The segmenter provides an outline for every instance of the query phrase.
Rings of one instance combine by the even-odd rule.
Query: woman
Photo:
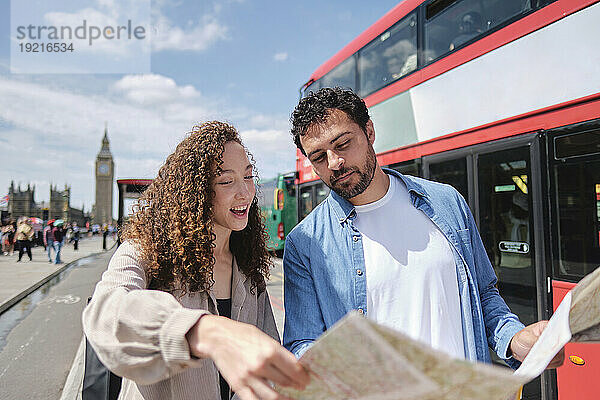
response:
[[[6,225],[2,227],[2,240],[3,254],[13,256],[14,245],[13,240],[14,242],[15,230],[11,220]]]
[[[167,159],[153,182],[140,198],[134,214],[124,228],[121,245],[113,256],[83,316],[84,331],[100,359],[112,372],[125,377],[119,399],[229,399],[231,390],[242,399],[283,399],[272,388],[269,382],[303,389],[309,378],[294,356],[281,347],[264,281],[270,264],[257,202],[252,166],[238,134],[232,126],[219,122],[208,122],[194,128]]]
[[[30,261],[32,261],[32,255],[31,251],[32,243],[31,241],[34,235],[34,231],[31,225],[28,217],[21,217],[16,224],[18,224],[15,239],[19,250],[19,254],[17,262],[21,261],[24,253],[26,249]]]

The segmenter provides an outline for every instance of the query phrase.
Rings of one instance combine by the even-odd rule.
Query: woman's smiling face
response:
[[[243,230],[246,226],[248,222],[248,213],[256,192],[253,170],[245,150],[242,145],[233,141],[225,143],[223,155],[223,163],[220,167],[222,171],[215,178],[213,187],[215,195],[213,201],[213,216],[215,227],[222,227],[228,230],[235,231]]]

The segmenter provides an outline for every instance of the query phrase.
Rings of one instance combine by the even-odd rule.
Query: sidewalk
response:
[[[67,268],[71,262],[76,260],[102,251],[102,236],[95,236],[91,238],[84,238],[79,241],[79,250],[74,252],[72,244],[64,245],[61,251],[61,259],[63,263],[58,265],[48,262],[47,254],[43,246],[33,247],[32,252],[33,261],[29,261],[27,254],[24,254],[21,262],[17,262],[18,258],[18,251],[12,256],[6,256],[0,255],[0,314]],[[114,241],[109,238],[106,245],[110,248]],[[53,250],[52,254],[53,258],[55,254]]]

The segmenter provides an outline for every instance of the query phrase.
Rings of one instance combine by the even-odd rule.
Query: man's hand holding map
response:
[[[513,373],[506,368],[452,358],[398,332],[374,323],[356,313],[350,313],[319,338],[300,360],[311,375],[311,382],[303,392],[290,389],[279,389],[280,393],[295,399],[410,399],[456,399],[467,400],[472,399],[501,400],[512,398],[521,386],[539,375],[568,341],[589,342],[600,341],[600,267],[593,272],[585,277],[563,300],[540,337],[527,356],[518,370]]]

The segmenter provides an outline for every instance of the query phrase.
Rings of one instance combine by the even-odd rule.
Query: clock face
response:
[[[100,163],[98,167],[98,170],[99,174],[106,175],[108,174],[109,170],[109,165],[105,163]]]

